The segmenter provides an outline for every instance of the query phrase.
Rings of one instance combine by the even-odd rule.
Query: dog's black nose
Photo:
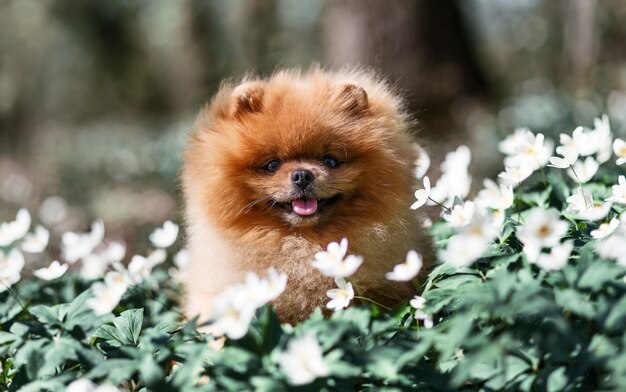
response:
[[[302,169],[297,169],[292,172],[291,179],[293,184],[304,190],[304,189],[314,181],[315,177],[311,171]]]

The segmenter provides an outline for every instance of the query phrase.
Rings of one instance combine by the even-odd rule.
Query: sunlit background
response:
[[[563,0],[559,1],[507,0],[422,1],[336,0],[138,1],[8,0],[0,1],[0,218],[12,219],[18,207],[25,206],[43,223],[58,233],[68,229],[85,229],[94,216],[104,218],[109,238],[120,237],[131,243],[168,217],[181,220],[179,173],[181,152],[197,111],[215,92],[221,80],[250,72],[265,75],[280,67],[307,67],[316,62],[328,67],[359,65],[374,67],[403,90],[412,112],[420,121],[419,133],[432,153],[435,168],[445,152],[465,142],[474,151],[473,171],[481,176],[495,174],[502,169],[496,142],[520,125],[553,137],[578,125],[590,126],[594,117],[607,112],[614,134],[623,137],[626,124],[626,3],[618,0]]]

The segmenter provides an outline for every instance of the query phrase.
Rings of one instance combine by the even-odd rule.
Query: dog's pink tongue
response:
[[[318,203],[316,199],[297,199],[292,201],[292,209],[296,214],[306,216],[314,214],[317,211]]]

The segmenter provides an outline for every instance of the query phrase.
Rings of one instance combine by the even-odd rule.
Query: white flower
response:
[[[0,250],[0,270],[14,270],[18,272],[22,270],[25,264],[24,258],[22,253],[17,249],[13,249],[6,254]]]
[[[102,315],[110,313],[118,304],[128,287],[127,285],[121,283],[115,284],[111,284],[111,281],[105,281],[105,283],[99,282],[95,282],[92,286],[92,290],[94,297],[87,299],[86,304],[93,310],[96,315]]]
[[[190,258],[189,251],[186,249],[181,249],[173,258],[174,264],[180,269],[181,269],[187,266],[189,262]]]
[[[529,261],[534,262],[537,258],[542,248],[555,246],[559,244],[559,240],[567,233],[569,227],[568,223],[559,219],[559,213],[554,210],[546,210],[537,207],[530,210],[523,224],[518,227],[517,232],[518,239],[522,242],[524,253],[528,256]]]
[[[212,315],[213,322],[212,329],[217,335],[225,335],[232,339],[239,339],[247,333],[250,323],[255,313],[256,308],[253,304],[249,302],[247,294],[245,290],[241,290],[241,285],[236,285],[228,288],[213,300]]]
[[[123,289],[125,291],[132,283],[126,274],[116,271],[110,271],[105,274],[104,278],[104,282],[106,285],[111,287],[116,286],[121,290]]]
[[[426,329],[430,329],[434,326],[433,321],[431,316],[418,309],[417,311],[416,309],[415,315],[416,319],[424,321],[423,322],[423,324]]]
[[[69,384],[66,389],[66,392],[95,392],[97,385],[88,379],[78,379]]]
[[[564,156],[562,157],[558,157],[556,156],[549,159],[550,164],[547,166],[550,166],[563,169],[571,167],[575,163],[578,158],[578,151],[574,149],[559,147],[556,152]]]
[[[621,232],[615,234],[603,239],[599,241],[596,247],[596,250],[600,256],[608,259],[612,259],[617,260],[618,264],[626,266],[626,234],[623,229]]]
[[[516,129],[513,133],[509,135],[503,140],[499,143],[498,147],[499,151],[507,155],[516,155],[519,151],[523,150],[524,146],[529,144],[533,144],[534,140],[534,136],[530,129],[525,127],[521,127]]]
[[[251,272],[247,272],[245,276],[245,283],[240,286],[243,302],[252,306],[256,309],[266,303],[266,294],[268,285],[268,281],[259,277],[256,273]]]
[[[151,264],[147,258],[143,256],[139,255],[134,255],[129,263],[127,268],[128,276],[134,284],[138,284],[149,277],[152,270]]]
[[[174,263],[176,267],[172,267],[168,269],[168,273],[175,282],[184,283],[187,279],[187,270],[186,266],[188,265],[190,258],[189,251],[186,249],[181,249],[173,258]]]
[[[0,223],[0,247],[7,246],[24,237],[27,233],[30,227],[31,221],[31,217],[28,211],[22,208],[17,212],[15,221]]]
[[[290,340],[286,351],[280,354],[279,362],[281,370],[287,377],[289,384],[294,385],[305,385],[310,383],[319,377],[323,377],[329,374],[328,366],[324,363],[322,350],[316,338],[311,335],[304,335],[304,336]]]
[[[245,294],[246,298],[245,302],[250,304],[256,308],[258,308],[275,299],[285,290],[287,281],[287,274],[279,274],[273,267],[268,270],[268,279],[261,279],[259,276],[252,272],[248,272],[246,275],[245,284],[241,286],[241,291]]]
[[[606,203],[598,202],[594,202],[591,206],[585,210],[579,211],[577,215],[582,219],[592,221],[598,221],[606,218],[607,215],[611,209],[612,203],[608,202]]]
[[[623,174],[618,177],[618,185],[612,186],[612,196],[606,199],[605,201],[611,201],[620,204],[626,204],[626,178]]]
[[[558,270],[562,268],[567,264],[570,255],[573,248],[573,241],[567,241],[561,244],[553,246],[549,254],[544,253],[540,253],[536,259],[535,263],[541,268],[549,271],[554,270]]]
[[[620,138],[616,138],[613,143],[613,150],[615,154],[618,158],[616,161],[616,164],[619,165],[626,163],[626,142]]]
[[[582,183],[586,183],[590,181],[596,173],[599,167],[598,162],[592,157],[588,157],[583,161],[579,161],[575,162],[572,168],[568,169],[567,173],[572,179],[580,181]]]
[[[463,227],[469,224],[474,214],[475,210],[475,204],[471,201],[467,201],[466,203],[460,204],[455,205],[450,212],[443,213],[443,218],[448,222],[450,227]]]
[[[80,259],[81,259],[92,253],[95,248],[101,243],[104,237],[104,226],[103,221],[99,220],[92,223],[91,229],[91,233],[83,233],[67,232],[62,235],[61,242],[61,246],[64,259],[69,263],[73,263]]]
[[[520,183],[530,176],[534,172],[530,164],[523,160],[518,162],[517,161],[517,165],[506,166],[505,171],[500,173],[498,176],[505,185],[513,187],[517,186]]]
[[[346,308],[354,297],[354,291],[351,283],[347,282],[342,278],[335,278],[335,282],[338,288],[329,290],[326,293],[327,296],[332,299],[325,305],[330,309],[337,310]]]
[[[616,218],[612,218],[610,222],[606,222],[601,224],[596,230],[591,231],[591,236],[595,239],[601,239],[605,238],[609,236],[618,228],[620,224],[620,220]]]
[[[482,255],[488,247],[489,242],[479,236],[474,236],[459,234],[451,237],[448,241],[447,247],[441,254],[441,259],[446,263],[456,267],[466,267],[470,265]]]
[[[122,243],[114,241],[109,243],[105,249],[98,253],[92,253],[82,258],[80,273],[81,277],[87,280],[96,279],[103,276],[111,264],[117,265],[118,269],[125,270],[121,265],[120,261],[124,258],[126,249]]]
[[[179,230],[179,226],[169,220],[164,222],[162,227],[156,229],[150,234],[149,238],[153,245],[158,248],[166,248],[170,246],[175,242],[178,235]]]
[[[66,389],[66,392],[117,392],[121,390],[111,385],[103,385],[99,386],[87,379],[78,379],[69,384]]]
[[[421,296],[417,295],[416,295],[410,300],[409,304],[414,308],[418,310],[420,310],[424,308],[426,301],[426,299]]]
[[[586,192],[582,191],[578,189],[576,193],[565,200],[568,202],[567,212],[573,214],[578,219],[597,221],[605,218],[612,206],[612,203],[608,202],[604,203],[600,202],[594,202],[592,196]]]
[[[138,284],[149,278],[153,268],[157,265],[162,263],[166,260],[167,254],[164,249],[156,249],[147,256],[136,255],[132,257],[126,269],[118,262],[114,262],[113,265],[119,272],[127,274],[128,277],[133,284]]]
[[[509,208],[513,203],[514,199],[514,195],[512,186],[507,186],[503,184],[498,185],[492,180],[486,178],[483,182],[484,187],[478,194],[474,201],[478,205],[483,208],[489,208],[498,210]]]
[[[96,254],[89,254],[82,259],[80,272],[80,276],[84,279],[88,280],[97,279],[103,276],[106,271],[109,264],[108,260],[100,255]]]
[[[526,140],[519,144],[516,149],[515,153],[505,158],[505,166],[514,166],[519,162],[524,161],[530,166],[533,171],[545,166],[553,151],[553,143],[548,141],[544,144],[544,135],[540,133],[536,135],[529,131]]]
[[[471,185],[471,177],[468,170],[471,159],[471,152],[467,146],[461,145],[454,151],[448,153],[444,161],[441,165],[442,174],[435,185],[431,190],[430,194],[430,198],[444,204],[451,204],[455,197],[464,198],[469,193]],[[435,203],[429,202],[429,206]]]
[[[461,145],[454,151],[447,153],[444,161],[441,166],[442,172],[450,172],[457,173],[466,171],[470,163],[471,159],[471,151],[467,145]]]
[[[545,166],[553,150],[553,145],[551,141],[544,142],[544,135],[540,133],[536,135],[531,132],[528,128],[518,128],[515,132],[499,144],[500,151],[506,154],[505,162],[505,166],[518,166],[520,162],[524,161],[530,166],[533,171]]]
[[[414,148],[416,149],[418,156],[414,163],[415,165],[415,175],[417,179],[422,178],[430,167],[431,161],[429,155],[425,149],[418,145],[414,143]]]
[[[163,249],[154,249],[147,257],[147,261],[150,268],[151,269],[165,261],[167,257],[167,252]]]
[[[404,263],[399,264],[395,265],[392,272],[388,272],[385,276],[388,280],[404,282],[409,281],[417,276],[423,265],[422,256],[415,251],[411,249],[407,254],[406,258]]]
[[[590,132],[590,139],[595,141],[597,149],[597,153],[596,157],[599,162],[603,163],[611,159],[613,142],[608,116],[604,115],[600,118],[594,119],[594,130]]]
[[[31,253],[40,253],[44,251],[48,244],[49,238],[49,231],[39,224],[35,229],[34,233],[28,234],[24,239],[21,244],[21,248],[24,252]]]
[[[342,261],[346,255],[348,246],[348,241],[345,237],[339,242],[341,243],[333,242],[329,243],[326,251],[318,252],[314,255],[315,261],[313,266],[317,268],[321,268],[329,265],[333,265]]]
[[[348,277],[354,274],[359,267],[363,262],[363,257],[354,255],[348,255],[343,262],[337,264],[331,269],[326,271],[325,275],[332,277]]]
[[[17,249],[13,249],[7,254],[6,254],[0,250],[0,293],[5,291],[21,279],[21,272],[25,264],[24,258],[21,252]]]
[[[283,273],[278,273],[275,268],[272,267],[268,269],[268,276],[267,280],[268,282],[266,294],[266,301],[269,302],[279,297],[283,293],[286,288],[287,280],[287,274]]]
[[[427,205],[435,205],[435,201],[441,204],[451,204],[456,197],[463,198],[469,193],[471,182],[471,178],[468,171],[456,173],[451,172],[442,174],[437,181],[436,186],[431,189],[429,199],[433,199],[427,201]]]
[[[428,176],[424,176],[423,181],[424,189],[420,189],[415,192],[416,203],[412,204],[410,208],[414,210],[417,209],[425,204],[430,196],[431,192],[430,181]]]
[[[49,281],[54,280],[60,277],[65,274],[69,267],[69,265],[65,264],[61,265],[58,261],[54,260],[48,267],[38,269],[32,272],[35,276],[43,280]]]
[[[572,132],[572,136],[565,134],[560,134],[560,143],[566,150],[575,151],[577,155],[588,156],[597,152],[598,148],[598,143],[592,132],[585,131],[583,127],[579,126]]]
[[[106,249],[103,251],[102,255],[109,263],[119,262],[124,259],[126,252],[126,248],[124,244],[116,241],[113,241],[108,244]]]
[[[0,293],[5,291],[13,285],[17,283],[21,278],[20,271],[12,270],[4,269],[6,270],[0,270]]]
[[[465,237],[475,237],[485,242],[489,242],[495,238],[496,238],[499,233],[499,226],[495,225],[492,217],[483,210],[478,210],[473,214],[472,218],[468,224],[459,231]]]
[[[212,330],[217,334],[225,334],[232,339],[238,339],[244,336],[248,329],[250,322],[254,316],[256,309],[277,298],[285,290],[287,281],[287,275],[283,273],[279,274],[273,267],[268,270],[268,279],[262,279],[254,273],[250,272],[246,274],[245,284],[236,284],[228,287],[213,300],[213,305],[211,317],[213,321]]]
[[[348,244],[347,239],[342,239],[340,244],[333,242],[329,244],[326,251],[319,252],[314,255],[315,259],[312,264],[312,266],[318,269],[325,275],[331,277],[341,277],[345,278],[354,274],[363,261],[363,257],[352,255],[346,256]]]
[[[497,209],[499,210],[491,210],[489,215],[489,219],[491,223],[492,226],[496,232],[500,233],[506,217],[505,210],[501,209]]]
[[[569,196],[566,200],[568,204],[566,211],[569,213],[576,213],[580,211],[583,211],[589,208],[593,205],[593,199],[591,195],[587,192],[578,188],[573,195]]]

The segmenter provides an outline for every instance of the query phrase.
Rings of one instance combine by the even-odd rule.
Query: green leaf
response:
[[[280,382],[270,377],[262,376],[255,376],[251,378],[251,384],[253,385],[256,392],[274,392],[274,391],[278,392],[286,390],[284,385]]]
[[[594,291],[600,291],[605,288],[606,288],[608,283],[617,282],[620,277],[625,273],[624,269],[616,265],[615,263],[602,260],[596,260],[594,263],[593,261],[582,275],[578,282],[578,287],[585,289],[590,289]]]
[[[132,309],[122,312],[120,316],[116,317],[113,321],[114,326],[108,325],[103,325],[95,332],[94,337],[102,338],[117,348],[122,345],[137,345],[143,319],[143,308],[139,309]]]
[[[103,379],[115,385],[119,384],[124,381],[130,380],[133,375],[138,371],[139,364],[137,360],[133,359],[117,359],[113,358],[102,362],[95,367],[85,375],[85,378],[94,379]]]
[[[36,317],[38,321],[44,324],[62,324],[62,318],[60,314],[60,309],[59,305],[51,307],[43,305],[37,305],[30,308],[29,312]]]
[[[605,327],[609,330],[619,331],[623,331],[626,327],[626,295],[618,300],[613,306],[604,323]]]
[[[583,294],[576,290],[571,289],[560,290],[556,289],[554,290],[556,303],[575,314],[591,319],[595,318],[596,312],[594,304],[587,299]]]
[[[125,311],[121,313],[121,315],[113,320],[113,323],[124,336],[133,344],[137,344],[139,335],[140,334],[143,320],[143,315],[144,309],[140,308],[138,309],[130,309]]]
[[[548,378],[547,385],[547,391],[550,392],[555,391],[553,392],[562,391],[568,384],[568,379],[566,376],[566,367],[559,367],[551,373]]]
[[[436,286],[440,288],[451,289],[456,289],[460,286],[469,283],[479,283],[483,280],[476,274],[457,274],[437,281]]]
[[[141,378],[144,382],[146,386],[149,390],[162,390],[162,388],[165,388],[164,375],[163,371],[155,361],[151,355],[144,355],[141,359],[138,367]]]
[[[10,343],[14,341],[19,338],[19,337],[12,333],[8,332],[0,331],[0,346]]]
[[[28,341],[16,352],[14,359],[14,366],[19,369],[19,368],[24,367],[28,380],[34,380],[38,379],[40,369],[45,365],[45,359],[41,352],[44,352],[44,348],[49,341],[42,339]]]

